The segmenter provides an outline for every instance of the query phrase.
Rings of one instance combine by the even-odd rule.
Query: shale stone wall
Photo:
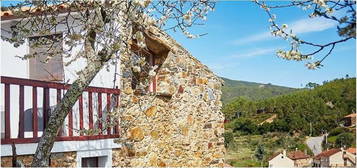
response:
[[[75,167],[76,165],[76,152],[65,152],[63,153],[52,153],[50,157],[50,167]],[[17,160],[21,161],[24,165],[24,166],[28,167],[31,166],[32,161],[33,159],[33,155],[19,155],[18,157],[17,155]],[[12,157],[1,157],[1,167],[12,167]]]
[[[225,150],[224,145],[224,139],[222,135],[224,131],[224,116],[221,110],[221,92],[222,80],[212,73],[208,68],[193,57],[175,41],[158,29],[154,28],[147,31],[147,45],[155,54],[155,63],[160,65],[157,75],[157,93],[138,94],[131,88],[130,77],[122,79],[121,110],[122,137],[119,141],[124,144],[122,149],[113,150],[113,166],[223,166]],[[126,69],[121,69],[124,74]],[[155,44],[151,48],[150,44]]]

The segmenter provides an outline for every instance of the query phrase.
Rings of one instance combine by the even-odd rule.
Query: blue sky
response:
[[[306,83],[311,82],[321,83],[324,81],[343,77],[347,74],[350,76],[355,76],[356,58],[356,45],[354,40],[337,45],[333,53],[323,62],[324,67],[317,70],[309,70],[303,65],[307,62],[298,62],[282,60],[275,55],[275,51],[280,48],[284,49],[290,46],[286,41],[272,37],[269,33],[269,27],[268,18],[264,11],[250,1],[217,1],[215,12],[210,12],[206,25],[194,27],[192,31],[200,34],[205,33],[209,34],[197,39],[187,39],[182,33],[176,32],[169,32],[173,37],[187,49],[197,58],[206,65],[219,76],[226,77],[231,79],[273,84],[292,87],[303,87]],[[277,15],[277,22],[280,24],[286,23],[302,38],[309,41],[319,43],[324,43],[338,39],[336,31],[336,24],[322,19],[310,19],[307,17],[309,13],[297,8],[286,8],[272,11]],[[320,54],[315,57],[320,58],[324,55]],[[6,6],[9,4],[3,2],[2,6]]]
[[[306,83],[311,82],[321,83],[326,80],[330,80],[343,77],[347,74],[350,76],[355,76],[356,59],[356,49],[355,40],[350,40],[349,42],[337,45],[333,53],[323,62],[324,66],[320,69],[314,70],[309,70],[303,65],[307,62],[299,62],[282,60],[275,55],[275,51],[280,48],[284,49],[289,47],[288,42],[284,40],[275,38],[268,33],[269,29],[268,17],[263,10],[258,7],[250,1],[238,1],[234,2],[230,1],[217,2],[215,11],[209,14],[206,25],[193,28],[191,32],[208,33],[208,34],[197,39],[188,39],[180,33],[169,32],[172,36],[202,62],[208,66],[213,71],[220,76],[232,79],[273,84],[292,87],[304,87]],[[322,19],[310,19],[307,17],[309,13],[297,8],[289,8],[273,11],[277,16],[277,22],[281,24],[285,23],[294,28],[298,36],[306,40],[323,43],[338,39],[336,31],[336,24]],[[315,56],[315,60],[324,56],[321,54]]]

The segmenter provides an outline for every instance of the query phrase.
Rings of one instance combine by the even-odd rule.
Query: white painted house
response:
[[[322,152],[314,157],[313,164],[314,167],[355,167],[356,165],[356,159],[355,148],[350,148],[346,150],[342,148],[341,149],[337,148],[333,148]]]
[[[268,162],[269,163],[269,167],[294,167],[294,161],[287,156],[286,151],[287,150],[283,150],[283,152],[279,153],[277,153],[270,158]]]
[[[61,31],[65,31],[65,25],[58,26],[57,31],[44,36],[35,35],[29,36],[24,45],[17,47],[3,40],[0,41],[1,59],[1,83],[0,92],[1,132],[1,156],[12,156],[11,144],[15,142],[17,155],[25,155],[34,154],[37,145],[36,143],[42,134],[43,127],[50,112],[61,98],[68,87],[61,83],[72,83],[77,77],[76,73],[85,67],[86,62],[83,58],[76,61],[68,66],[64,66],[71,58],[64,57],[60,54],[55,55],[47,64],[42,63],[44,57],[32,58],[28,60],[23,60],[17,57],[36,52],[44,49],[49,46],[42,46],[30,47],[32,42],[40,38],[46,38],[51,39],[55,37],[59,40],[54,43],[55,49],[59,51],[63,50],[62,37]],[[78,130],[93,128],[104,127],[104,123],[101,123],[97,118],[101,116],[105,120],[107,112],[112,110],[114,106],[118,103],[118,96],[120,92],[118,88],[119,82],[113,82],[114,77],[120,80],[119,63],[114,65],[108,65],[107,69],[102,69],[92,82],[89,87],[83,94],[80,101],[79,99],[71,112],[67,117],[64,125],[51,152],[63,152],[76,151],[77,166],[81,166],[83,161],[90,163],[92,161],[84,158],[95,158],[98,166],[112,167],[112,149],[119,148],[121,144],[113,143],[114,138],[118,137],[119,132],[117,126],[106,130],[98,135],[83,135]],[[10,36],[9,31],[11,26],[16,23],[18,19],[11,17],[11,13],[1,12],[1,36]],[[72,54],[74,55],[79,51],[75,49]]]

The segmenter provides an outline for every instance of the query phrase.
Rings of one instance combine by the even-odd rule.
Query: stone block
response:
[[[139,127],[133,127],[135,128],[130,129],[129,133],[130,135],[130,139],[137,141],[140,141],[144,139],[144,135],[143,130]]]
[[[156,106],[152,106],[146,110],[145,113],[145,114],[147,117],[151,117],[155,115],[157,111],[157,107]]]

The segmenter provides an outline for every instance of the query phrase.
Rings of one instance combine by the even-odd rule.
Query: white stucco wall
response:
[[[329,166],[344,166],[343,152],[341,151],[339,152],[338,152],[334,154],[329,157]]]
[[[269,161],[269,167],[294,167],[294,161],[280,153],[280,154],[275,157]]]

